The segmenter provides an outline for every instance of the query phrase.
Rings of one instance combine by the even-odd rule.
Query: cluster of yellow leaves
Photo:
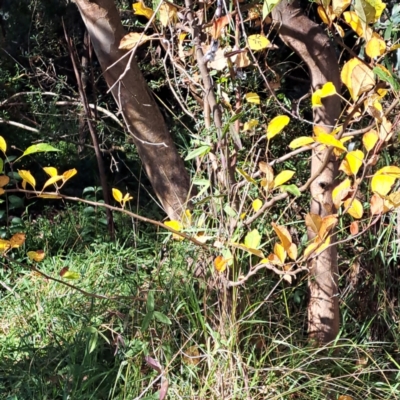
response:
[[[318,89],[313,93],[312,98],[312,106],[315,107],[322,107],[322,98],[328,97],[337,94],[336,89],[333,83],[331,82],[326,82],[321,89]]]
[[[113,188],[112,191],[113,198],[118,202],[119,202],[122,208],[124,208],[127,202],[133,199],[133,197],[128,193],[127,192],[124,196],[121,191],[115,188]]]
[[[280,187],[288,181],[294,176],[295,172],[290,170],[281,171],[276,177],[272,168],[268,163],[264,162],[260,162],[259,167],[260,171],[266,176],[261,179],[261,186],[267,191]]]

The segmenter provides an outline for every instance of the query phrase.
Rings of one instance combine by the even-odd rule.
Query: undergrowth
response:
[[[114,243],[107,242],[100,234],[90,242],[77,233],[75,217],[84,215],[80,207],[71,207],[57,214],[63,223],[49,223],[48,215],[39,216],[33,221],[26,221],[28,236],[26,246],[41,244],[50,255],[40,264],[40,271],[58,279],[60,270],[66,266],[81,274],[81,280],[71,282],[91,296],[33,273],[22,260],[25,248],[18,251],[13,260],[3,261],[0,271],[1,290],[0,295],[0,385],[1,399],[157,399],[160,381],[158,374],[145,361],[146,355],[157,359],[164,369],[169,384],[168,399],[338,399],[341,394],[356,399],[394,399],[400,395],[399,381],[398,290],[398,271],[392,259],[380,257],[380,249],[366,243],[357,256],[359,270],[349,275],[354,279],[343,278],[341,284],[342,330],[335,345],[317,349],[307,343],[305,313],[307,301],[306,277],[300,277],[292,286],[281,280],[271,272],[247,282],[245,286],[225,291],[213,266],[211,257],[196,247],[183,242],[172,243],[165,234],[136,223],[133,235]],[[379,230],[378,241],[386,244],[385,255],[397,250],[390,236],[389,222]],[[154,298],[153,313],[149,318],[149,297]],[[343,263],[343,272],[356,267]],[[245,269],[249,259],[242,258],[241,268]],[[371,233],[370,240],[376,242],[376,236]],[[33,234],[42,231],[42,237]]]

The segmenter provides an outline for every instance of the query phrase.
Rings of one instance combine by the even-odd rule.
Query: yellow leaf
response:
[[[380,17],[382,13],[386,7],[386,4],[381,1],[383,0],[367,0],[367,1],[375,10],[375,19],[373,22],[377,21]]]
[[[388,197],[387,195],[386,199],[392,206],[396,208],[400,206],[400,191],[399,191],[391,193]]]
[[[255,199],[252,203],[252,207],[255,212],[256,212],[261,208],[263,204],[262,200],[258,199]]]
[[[259,122],[259,121],[255,119],[252,119],[244,123],[243,130],[243,131],[247,131],[252,129],[257,126],[258,126]]]
[[[64,182],[68,180],[72,177],[77,174],[77,170],[74,168],[75,169],[71,169],[66,171],[62,174],[64,181]]]
[[[314,139],[311,137],[300,137],[295,139],[289,144],[289,148],[294,149],[309,145],[313,143],[314,143]]]
[[[258,184],[257,183],[251,176],[241,169],[240,168],[236,168],[236,171],[247,181],[254,184]]]
[[[322,88],[315,91],[312,96],[312,106],[315,107],[319,107],[323,105],[321,101],[322,98],[328,97],[333,95],[336,94],[336,89],[333,83],[332,82],[328,82],[324,84]]]
[[[183,227],[181,223],[182,222],[180,222],[176,220],[173,220],[169,221],[163,222],[165,223],[163,224],[179,232],[181,231]],[[179,235],[174,233],[173,232],[172,237],[173,239],[178,240],[182,240],[185,238]]]
[[[283,264],[286,258],[287,253],[286,252],[283,246],[279,243],[275,243],[274,248],[274,253],[278,258],[280,262],[281,263]]]
[[[244,240],[244,245],[248,248],[257,249],[260,244],[261,240],[261,236],[258,231],[259,230],[255,229],[253,230],[247,234]]]
[[[125,203],[133,199],[133,197],[128,193],[126,193],[123,198],[122,201],[124,203]]]
[[[392,138],[394,132],[392,123],[385,117],[383,117],[378,135],[381,140],[387,142]]]
[[[13,235],[10,240],[10,244],[11,248],[18,248],[24,243],[26,239],[26,235],[23,233],[17,233]]]
[[[49,194],[39,194],[37,197],[49,199],[61,199],[61,196],[57,195]]]
[[[276,188],[282,185],[286,182],[292,178],[295,173],[295,171],[288,170],[284,170],[277,175],[274,180],[274,187]]]
[[[338,33],[341,38],[342,36],[342,39],[345,35],[345,33],[343,29],[339,24],[335,23],[333,23],[333,25]]]
[[[361,94],[370,90],[375,86],[375,80],[373,71],[366,65],[356,58],[353,58],[346,63],[343,68],[341,74],[341,79],[348,89],[351,96],[354,101],[358,99]]]
[[[2,239],[0,239],[0,251],[4,251],[10,248],[10,241]]]
[[[306,259],[312,254],[317,255],[323,252],[330,244],[330,237],[329,235],[325,241],[326,242],[321,242],[321,241],[318,236],[315,241],[308,245],[304,252],[304,258]]]
[[[117,202],[121,203],[123,198],[122,192],[119,190],[115,188],[112,188],[112,193],[113,197]]]
[[[272,119],[268,125],[267,130],[267,139],[270,139],[279,134],[290,121],[289,117],[284,115],[280,115]]]
[[[326,235],[330,233],[331,229],[335,227],[337,225],[338,221],[337,215],[329,215],[324,217],[323,217],[321,221],[321,225],[319,231],[318,230],[318,235],[322,241],[326,236]]]
[[[341,150],[347,151],[345,150],[347,150],[343,143],[338,140],[333,136],[328,133],[320,132],[316,135],[315,140],[317,142],[328,146],[332,146]],[[314,128],[314,133],[316,133],[316,131]]]
[[[390,191],[392,187],[396,180],[396,177],[392,175],[384,175],[376,173],[373,177],[371,181],[371,188],[373,192],[378,194],[381,196],[386,196]]]
[[[224,257],[220,255],[215,258],[214,263],[215,268],[218,272],[222,272],[225,271],[227,263],[229,260],[224,258]]]
[[[63,178],[62,174],[61,176],[53,176],[47,180],[45,184],[44,185],[42,190],[43,190],[48,186],[57,182],[58,182],[58,181],[63,179]]]
[[[130,32],[122,38],[119,45],[119,49],[122,50],[130,50],[136,46],[140,46],[147,41],[152,39],[148,36],[139,32]]]
[[[142,15],[149,19],[153,16],[154,13],[152,9],[147,7],[141,2],[137,2],[132,5],[134,12],[134,14],[138,15]]]
[[[383,55],[386,51],[386,44],[382,37],[378,34],[374,32],[371,38],[368,42],[365,50],[367,55],[371,58],[379,57],[379,56]]]
[[[390,165],[382,168],[377,171],[375,175],[391,175],[397,178],[400,178],[400,169],[399,167]]]
[[[286,250],[288,255],[291,259],[295,261],[297,258],[298,253],[297,248],[297,246],[293,243],[291,243],[290,247]]]
[[[39,262],[43,260],[45,256],[45,252],[42,250],[38,250],[36,251],[31,251],[27,252],[27,255],[30,260],[33,261]]]
[[[0,178],[0,188],[2,188],[8,184],[10,180],[10,178],[9,177],[5,175],[1,175]]]
[[[18,170],[18,173],[22,179],[28,183],[34,188],[35,188],[36,184],[35,178],[34,178],[30,172],[31,171],[23,170]]]
[[[250,35],[248,38],[248,43],[251,50],[256,51],[262,50],[266,48],[270,45],[270,42],[266,37],[259,34],[254,34],[256,35]]]
[[[347,24],[361,37],[364,35],[364,32],[361,21],[356,12],[353,11],[343,12],[343,16]]]
[[[292,239],[290,234],[288,230],[284,226],[280,226],[275,223],[271,223],[272,226],[275,232],[279,238],[283,247],[287,251],[290,247],[292,243]]]
[[[260,98],[258,94],[256,93],[250,92],[245,95],[245,98],[249,103],[260,104]]]
[[[258,256],[256,257],[264,258],[264,255],[262,251],[254,248],[248,247],[246,245],[242,244],[235,243],[231,243],[231,245],[235,247],[250,253],[251,254]]]
[[[80,274],[79,273],[74,271],[70,271],[67,267],[64,267],[60,272],[60,276],[61,276],[66,279],[72,280],[76,280],[80,278]]]
[[[351,189],[351,183],[349,178],[347,178],[332,190],[332,197],[334,205],[335,205],[336,209],[339,209],[343,199],[347,196]]]
[[[182,216],[182,225],[185,226],[190,227],[192,223],[192,215],[190,210],[188,209],[186,209]],[[201,227],[201,225],[197,225],[200,227]],[[201,224],[202,224],[201,220],[200,223]]]
[[[336,15],[332,15],[332,8],[329,6],[325,11],[324,7],[320,6],[318,6],[317,10],[318,14],[323,22],[327,25],[330,25],[332,21],[336,18]]]
[[[170,23],[175,24],[178,18],[177,12],[177,8],[170,3],[170,2],[166,1],[160,6],[159,11],[159,17],[161,24],[165,27]]]
[[[364,158],[364,153],[360,150],[356,150],[354,151],[348,152],[345,157],[347,161],[352,174],[355,176],[358,172],[360,168],[362,165]]]
[[[364,134],[362,139],[364,146],[368,152],[372,150],[379,139],[379,138],[378,134],[376,130],[370,130]]]
[[[351,199],[347,199],[344,203],[344,207],[347,209],[347,213],[351,215],[353,218],[357,219],[361,219],[363,214],[363,207],[361,203],[358,199],[355,198],[351,203]]]
[[[5,140],[1,135],[0,137],[0,150],[4,153],[6,153],[7,148],[7,144]]]
[[[57,176],[58,174],[57,169],[53,167],[44,167],[43,169],[50,177]]]

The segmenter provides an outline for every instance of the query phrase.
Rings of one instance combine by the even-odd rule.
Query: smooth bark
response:
[[[189,197],[190,187],[189,176],[180,157],[160,111],[151,94],[134,58],[128,66],[129,55],[126,57],[126,52],[118,49],[120,41],[126,33],[122,26],[119,14],[113,0],[75,0],[87,29],[90,35],[92,44],[103,71],[103,75],[112,93],[126,124],[128,130],[137,148],[147,174],[155,192],[166,212],[171,219],[179,219],[186,206]]]
[[[340,93],[340,76],[338,64],[335,52],[329,39],[320,26],[308,18],[303,12],[298,1],[282,0],[273,11],[273,19],[277,24],[276,28],[283,41],[299,55],[309,68],[311,80],[312,90],[314,91],[329,81],[334,83],[336,90]],[[339,330],[338,279],[337,250],[336,245],[333,245],[311,261],[310,266],[309,290],[310,298],[308,309],[308,328],[310,337],[320,344],[324,344],[334,340]],[[337,162],[332,155],[324,170],[313,182],[310,188],[312,199],[310,212],[323,217],[336,213],[332,202],[332,192],[337,174]],[[314,123],[323,127],[329,132],[340,114],[340,97],[332,96],[323,100],[324,107],[314,108]],[[318,170],[328,154],[326,149],[317,148],[313,151],[311,167],[311,174]],[[316,235],[309,230],[308,235],[310,240]],[[333,235],[330,241],[334,241]]]

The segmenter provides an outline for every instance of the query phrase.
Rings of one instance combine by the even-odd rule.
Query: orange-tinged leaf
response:
[[[385,203],[383,198],[381,198],[378,194],[374,194],[371,198],[370,201],[370,209],[371,215],[376,215],[384,213],[388,211],[387,207],[385,207]]]
[[[345,159],[343,159],[339,167],[339,170],[344,172],[345,174],[349,176],[353,175],[349,164],[347,160]]]
[[[260,260],[262,261],[260,262],[266,264],[271,263],[275,265],[280,265],[282,264],[279,258],[276,254],[270,254],[267,259]]]
[[[310,137],[300,137],[295,139],[289,144],[289,148],[294,149],[309,145],[313,143],[314,143],[314,138]]]
[[[134,14],[138,15],[142,15],[149,19],[153,16],[154,13],[152,9],[147,7],[141,2],[139,2],[132,4],[132,5],[134,12]]]
[[[378,134],[376,130],[370,130],[363,135],[363,139],[362,139],[364,146],[368,152],[372,150],[379,139],[379,138]]]
[[[252,203],[252,207],[255,212],[259,211],[263,204],[262,200],[258,199],[255,199]]]
[[[23,233],[17,233],[13,235],[10,240],[10,244],[11,248],[18,248],[24,243],[26,239],[26,235]]]
[[[328,234],[329,234],[332,229],[337,225],[338,221],[337,215],[329,215],[322,218],[322,219],[320,228],[318,234],[322,241],[326,236]]]
[[[47,180],[43,187],[43,190],[50,185],[51,185],[63,179],[63,176],[61,175],[59,176],[55,175],[57,176],[53,176]]]
[[[279,238],[283,247],[287,251],[290,247],[292,243],[292,239],[290,234],[286,227],[277,225],[276,223],[272,222],[271,224],[275,232]]]
[[[386,44],[382,37],[374,31],[371,38],[368,42],[365,50],[367,55],[371,58],[379,57],[379,56],[383,55],[386,51]]]
[[[219,39],[222,30],[225,26],[229,24],[232,18],[231,14],[227,14],[223,16],[214,20],[210,32],[214,40]]]
[[[50,177],[57,176],[58,174],[57,169],[53,167],[44,167],[43,169]]]
[[[286,252],[283,246],[279,243],[275,243],[274,248],[274,254],[278,257],[279,261],[283,264],[286,258],[287,253]]]
[[[361,219],[363,214],[363,207],[361,203],[358,199],[355,198],[351,203],[351,199],[347,199],[344,203],[344,207],[347,209],[347,213],[351,215],[353,218],[357,219]]]
[[[291,243],[290,247],[286,250],[288,255],[291,259],[295,261],[296,260],[298,255],[298,251],[297,246],[293,243]]]
[[[119,190],[115,188],[112,188],[112,193],[113,197],[117,202],[121,203],[123,198],[122,192]]]
[[[80,278],[80,274],[79,273],[74,271],[70,271],[68,267],[63,267],[60,272],[60,276],[64,278],[64,279],[75,280],[79,279]]]
[[[276,188],[282,185],[291,179],[295,173],[295,171],[288,170],[284,170],[277,175],[274,180],[274,187]]]
[[[375,79],[373,71],[366,65],[356,58],[353,58],[346,63],[343,68],[341,73],[341,77],[342,81],[348,89],[353,100],[357,100],[359,96],[363,93],[371,90],[375,85]]]
[[[174,24],[177,22],[178,18],[177,8],[171,3],[167,1],[166,1],[160,6],[159,11],[159,18],[161,23],[164,27],[168,26],[169,23]]]
[[[329,7],[326,11],[322,6],[318,6],[317,10],[318,14],[323,22],[328,25],[330,25],[334,18],[336,18],[336,16],[331,14],[330,11],[331,11],[331,7]]]
[[[309,228],[314,234],[318,234],[322,223],[322,219],[320,215],[312,213],[308,213],[305,217],[305,223],[308,229]]]
[[[351,182],[349,178],[347,178],[332,190],[332,199],[336,209],[339,209],[343,199],[346,198],[349,193],[351,189]]]
[[[18,170],[18,173],[22,179],[28,183],[29,183],[34,189],[36,185],[36,181],[35,179],[30,172],[31,171],[25,170]]]
[[[4,153],[6,153],[7,148],[7,144],[5,140],[1,135],[0,137],[0,150]]]
[[[215,269],[219,272],[222,272],[226,270],[226,267],[227,263],[229,260],[224,258],[224,257],[220,255],[216,257],[214,261],[214,265]]]
[[[317,142],[328,146],[332,146],[341,150],[347,151],[345,150],[347,150],[345,146],[340,141],[330,134],[328,133],[320,132],[316,135],[315,140]]]
[[[262,50],[266,48],[270,45],[270,42],[266,37],[259,34],[256,34],[248,36],[248,43],[251,50],[256,51]]]
[[[27,255],[30,260],[33,261],[39,262],[43,260],[45,256],[45,252],[42,250],[38,250],[36,251],[31,251],[27,252]]]
[[[355,176],[358,172],[363,163],[364,157],[364,153],[360,150],[356,150],[354,151],[348,152],[345,157],[348,163],[351,173]]]
[[[249,92],[244,96],[247,101],[247,102],[256,104],[260,104],[260,98],[258,94],[253,92]]]
[[[147,41],[152,39],[148,36],[139,32],[131,32],[127,34],[121,39],[118,49],[123,50],[130,50],[134,48],[135,46],[139,46],[146,42]]]
[[[378,194],[381,196],[386,196],[390,191],[396,180],[396,177],[392,175],[380,174],[376,173],[373,177],[371,181],[371,188],[373,192]]]
[[[357,235],[359,232],[359,225],[358,221],[353,221],[350,225],[350,231],[351,235]]]
[[[338,398],[338,400],[353,400],[355,399],[351,396],[347,395],[340,395]]]
[[[75,169],[71,169],[66,171],[62,174],[64,181],[67,181],[68,180],[77,174],[77,170],[74,168]]]
[[[272,119],[268,125],[267,130],[267,139],[271,139],[272,138],[281,132],[290,121],[289,117],[284,115],[280,115]]]
[[[0,188],[2,188],[8,184],[10,180],[10,178],[9,177],[5,175],[1,175],[0,178]]]
[[[0,188],[0,195],[4,194],[5,192],[6,191],[2,188]]]

